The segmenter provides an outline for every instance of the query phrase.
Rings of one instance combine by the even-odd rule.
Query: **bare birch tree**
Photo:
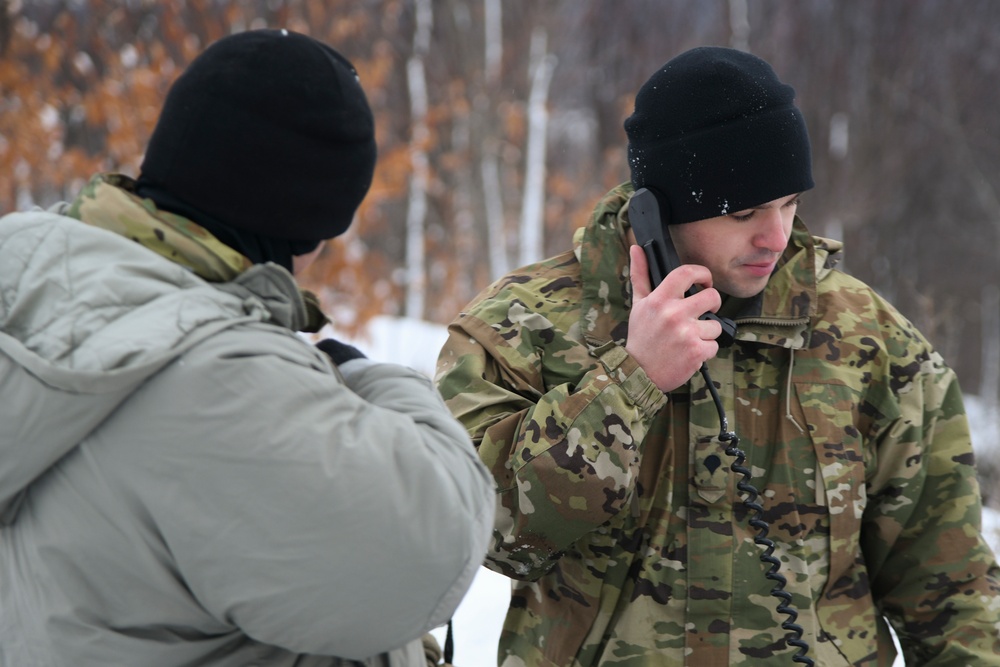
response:
[[[429,165],[426,145],[429,137],[427,122],[428,101],[427,84],[424,60],[429,49],[433,16],[431,0],[415,0],[415,25],[413,43],[413,52],[407,63],[407,82],[410,95],[411,127],[410,154],[413,172],[411,176],[406,221],[406,274],[407,280],[404,316],[420,319],[424,316],[426,294],[425,223],[427,209],[427,192],[429,180]]]
[[[532,35],[531,52],[531,87],[528,105],[529,124],[520,228],[520,249],[519,262],[523,265],[541,259],[543,255],[544,229],[543,223],[545,184],[545,166],[548,112],[547,106],[549,85],[556,62],[556,57],[548,53],[547,32],[542,28],[537,28]]]
[[[480,167],[482,182],[490,274],[490,278],[497,278],[507,273],[511,269],[507,251],[507,237],[497,152],[498,144],[494,136],[483,148]],[[484,85],[486,92],[481,99],[484,104],[488,102],[490,92],[494,91],[499,83],[503,52],[502,7],[500,0],[484,0]]]
[[[747,0],[729,0],[729,16],[731,32],[730,45],[732,48],[744,51],[750,51],[749,43],[750,25],[748,15]]]

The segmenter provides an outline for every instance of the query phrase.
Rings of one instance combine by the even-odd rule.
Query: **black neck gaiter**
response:
[[[196,209],[181,201],[161,188],[146,181],[140,176],[136,183],[136,194],[142,197],[151,199],[159,208],[184,217],[204,228],[221,242],[247,257],[254,265],[273,261],[291,272],[293,268],[292,256],[306,254],[318,247],[320,241],[299,241],[271,238],[236,229],[203,212]]]

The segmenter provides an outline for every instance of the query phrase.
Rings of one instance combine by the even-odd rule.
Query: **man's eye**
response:
[[[754,215],[755,211],[752,210],[744,214],[731,214],[730,217],[737,221],[743,222],[751,219]]]

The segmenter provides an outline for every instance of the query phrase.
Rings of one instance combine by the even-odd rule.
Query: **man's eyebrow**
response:
[[[747,208],[742,210],[765,210],[773,207],[772,206],[773,202],[767,202],[767,203],[752,207]],[[802,194],[804,193],[801,192],[781,198],[785,200],[782,205],[792,202],[799,198]],[[774,200],[775,202],[780,200]]]

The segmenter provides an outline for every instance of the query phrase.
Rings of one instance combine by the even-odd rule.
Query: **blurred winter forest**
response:
[[[168,85],[202,48],[228,33],[262,27],[286,27],[325,40],[354,61],[376,116],[380,158],[374,184],[350,233],[330,244],[307,278],[342,330],[357,332],[376,313],[447,323],[488,281],[517,266],[565,249],[601,194],[628,177],[623,124],[640,84],[671,56],[696,45],[713,44],[746,49],[764,58],[796,89],[813,141],[816,188],[804,197],[800,213],[814,233],[847,241],[845,269],[873,285],[921,327],[959,373],[964,390],[995,406],[1000,375],[1000,27],[1000,2],[991,0],[180,0],[0,0],[0,213],[70,198],[95,171],[136,173]]]

